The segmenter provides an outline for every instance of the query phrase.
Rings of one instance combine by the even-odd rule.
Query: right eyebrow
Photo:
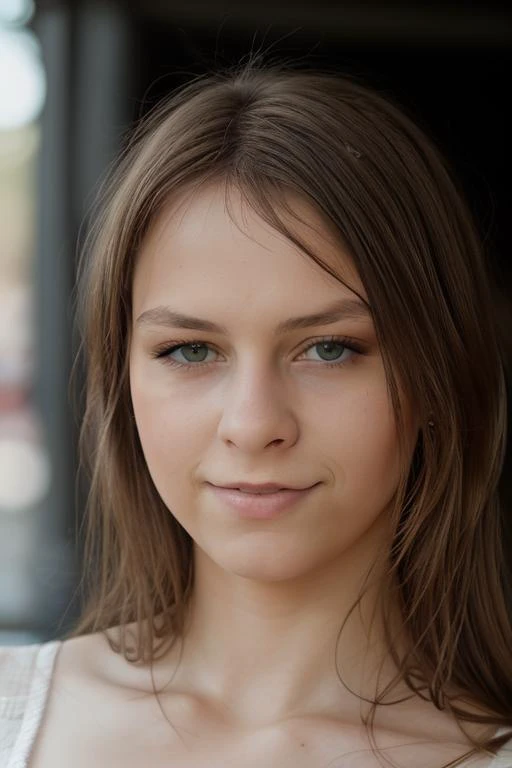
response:
[[[371,310],[368,304],[358,298],[346,298],[335,302],[327,307],[311,314],[290,318],[279,323],[274,331],[275,335],[282,335],[300,329],[332,324],[343,319],[366,319],[371,318]],[[136,325],[152,325],[201,331],[227,335],[229,330],[224,326],[207,319],[190,316],[174,310],[170,307],[161,305],[143,312],[136,320]]]

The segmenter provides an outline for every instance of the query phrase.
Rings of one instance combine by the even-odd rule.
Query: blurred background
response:
[[[511,74],[512,12],[496,2],[373,1],[249,0],[231,3],[214,0],[141,0],[137,2],[92,2],[88,0],[0,0],[0,645],[58,638],[76,618],[81,552],[78,534],[84,496],[76,491],[78,413],[74,407],[68,383],[75,351],[72,331],[77,242],[103,175],[122,145],[130,126],[163,96],[194,75],[217,66],[235,63],[252,51],[358,75],[402,103],[445,152],[462,181],[487,246],[494,275],[504,294],[496,297],[511,361],[508,295],[512,286],[509,225],[510,145],[511,125],[508,106]],[[502,486],[510,510],[510,447]]]

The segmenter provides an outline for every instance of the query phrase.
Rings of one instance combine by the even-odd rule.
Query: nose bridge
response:
[[[222,415],[219,427],[219,433],[222,439],[235,444],[244,449],[257,449],[277,441],[289,444],[297,440],[298,428],[292,405],[290,388],[284,375],[268,360],[264,360],[254,354],[238,361],[231,374],[224,395]]]

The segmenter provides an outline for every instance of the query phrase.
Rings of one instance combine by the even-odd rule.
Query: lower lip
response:
[[[236,510],[240,517],[258,519],[271,519],[277,516],[305,498],[317,485],[301,490],[281,490],[276,492],[264,494],[256,494],[210,485],[211,489],[219,499]]]

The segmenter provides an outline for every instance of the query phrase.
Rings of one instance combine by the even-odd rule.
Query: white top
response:
[[[28,760],[42,717],[48,696],[56,656],[62,641],[53,641],[48,643],[0,648],[0,768],[26,768]]]
[[[63,641],[56,640],[47,643],[8,647],[0,647],[0,768],[28,768],[28,760],[41,723],[50,688],[55,661]],[[488,768],[512,768],[512,740],[510,740],[490,762]]]

